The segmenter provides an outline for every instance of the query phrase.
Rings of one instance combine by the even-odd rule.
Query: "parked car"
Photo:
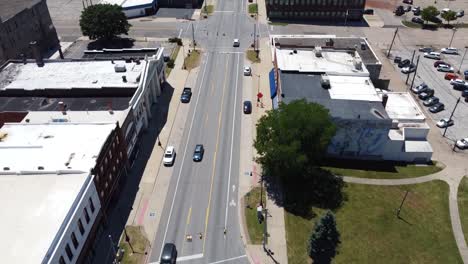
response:
[[[437,71],[444,72],[449,72],[453,73],[454,72],[454,68],[447,65],[442,64],[437,67]]]
[[[439,102],[435,104],[429,108],[429,111],[433,113],[437,113],[444,110],[444,104]]]
[[[413,64],[411,64],[407,67],[402,68],[401,72],[405,74],[408,74],[416,71],[416,66]]]
[[[183,90],[182,95],[181,93],[181,97],[180,99],[182,103],[189,103],[192,95],[191,88],[185,87]]]
[[[468,89],[466,89],[462,91],[461,96],[464,97],[468,97]]]
[[[403,0],[403,3],[412,5],[413,4],[413,0]]]
[[[166,166],[171,166],[174,164],[175,158],[176,155],[174,146],[168,146],[165,151],[163,159],[163,164]]]
[[[400,56],[396,56],[394,59],[394,63],[400,63],[402,59]]]
[[[418,17],[414,17],[410,20],[414,23],[421,24],[424,24],[424,20]]]
[[[374,10],[372,9],[365,9],[364,12],[364,14],[371,15],[373,15],[374,14]]]
[[[440,120],[436,123],[436,126],[440,128],[444,128],[454,125],[454,123],[453,119],[445,118],[444,118]]]
[[[466,84],[464,80],[458,79],[452,79],[450,82],[451,85],[464,85]]]
[[[434,49],[430,47],[423,47],[419,48],[419,50],[420,52],[429,53],[434,51]]]
[[[402,15],[405,13],[404,7],[401,5],[395,8],[397,9],[394,10],[394,14],[397,16],[401,16]]]
[[[422,10],[421,9],[420,6],[413,6],[412,9],[413,12],[418,11]]]
[[[409,59],[405,59],[398,63],[398,67],[401,68],[409,66],[411,62]]]
[[[433,16],[435,17],[432,17],[428,20],[431,22],[437,24],[441,24],[442,22],[442,21],[439,17]]]
[[[413,15],[415,16],[419,16],[421,14],[421,10],[419,9],[415,10],[413,10]]]
[[[440,58],[440,53],[436,52],[426,52],[425,54],[424,52],[424,57],[426,58],[435,59],[439,60]]]
[[[456,142],[456,146],[461,149],[464,149],[468,148],[468,138],[465,138],[461,139]]]
[[[457,74],[453,73],[446,73],[444,77],[444,79],[448,80],[459,79],[459,76]]]
[[[251,70],[250,66],[245,66],[243,72],[245,77],[246,76],[250,76],[251,74]]]
[[[413,93],[418,94],[425,91],[430,88],[424,83],[419,84],[421,85],[416,86],[411,89]]]
[[[462,91],[468,88],[468,84],[464,83],[466,84],[453,84],[453,88],[452,86],[453,89],[458,91]]]
[[[423,102],[423,105],[426,106],[431,106],[436,104],[439,103],[439,98],[435,97],[432,97]]]
[[[448,12],[451,11],[449,8],[445,8],[441,10],[440,13],[443,14]]]
[[[443,48],[441,49],[441,53],[448,54],[458,54],[458,49],[453,47],[446,47],[448,48]]]
[[[407,5],[404,9],[405,12],[410,12],[412,9],[412,7],[408,5],[408,7]]]
[[[461,10],[456,13],[456,17],[460,18],[464,16],[464,10]]]
[[[419,93],[418,98],[422,100],[424,100],[428,99],[433,96],[434,96],[435,91],[434,90],[429,88],[430,89],[426,89],[426,91]]]
[[[464,73],[465,80],[468,80],[468,70],[465,70]]]
[[[195,147],[194,153],[193,156],[193,161],[198,162],[202,160],[203,158],[204,152],[204,148],[202,144],[197,144]]]
[[[451,65],[443,61],[439,60],[435,62],[434,62],[433,66],[435,67],[439,67],[437,66],[444,64],[442,65],[446,65],[450,66]]]
[[[250,114],[252,110],[252,106],[251,101],[244,101],[243,104],[243,110],[244,114]]]

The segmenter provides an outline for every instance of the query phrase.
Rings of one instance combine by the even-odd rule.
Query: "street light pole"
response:
[[[459,66],[458,71],[459,75],[461,73],[461,69],[465,56],[467,52],[467,49],[468,47],[465,47],[465,49],[464,53],[460,62],[460,66]]]
[[[417,74],[418,67],[419,63],[420,55],[418,55],[416,65],[415,71],[413,76],[411,84],[411,88],[410,89],[414,88],[413,87],[414,81]]]
[[[413,63],[415,54],[415,50],[414,49],[411,61],[409,68],[411,68],[411,66]],[[408,80],[409,80],[410,73],[408,73],[407,78],[405,84],[408,84]]]
[[[460,97],[458,98],[453,110],[452,111],[450,116],[448,120],[449,121],[451,121],[455,111],[459,103],[461,98]],[[444,138],[447,131],[448,127],[448,125],[447,128],[446,126],[443,134],[443,136]]]
[[[387,54],[387,59],[390,55],[390,53],[394,43],[395,38],[398,32],[398,29],[400,28],[397,27],[394,34],[393,38],[388,51]]]
[[[108,237],[111,243],[111,246],[113,254],[113,259],[112,263],[115,263],[115,261],[117,254],[114,244],[113,239],[112,241],[112,237],[109,233]]]
[[[400,206],[397,210],[397,217],[400,218],[400,213],[403,205],[406,199],[409,192],[408,190],[407,190],[403,199],[400,205]]]
[[[456,32],[456,27],[453,28],[453,33],[449,44],[448,47],[451,47],[452,42],[454,38],[454,36]]]

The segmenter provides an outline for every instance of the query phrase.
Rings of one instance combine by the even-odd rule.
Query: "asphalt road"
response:
[[[217,11],[207,20],[193,22],[196,43],[204,50],[197,81],[193,88],[193,95],[190,104],[181,106],[190,108],[182,141],[176,144],[177,155],[174,167],[161,171],[172,170],[171,182],[157,233],[153,243],[149,263],[159,262],[162,246],[168,242],[175,243],[178,250],[178,262],[191,263],[248,263],[240,235],[237,199],[237,191],[239,172],[240,119],[243,114],[241,97],[244,59],[243,53],[252,40],[253,22],[245,13],[245,2],[221,0],[216,4]],[[195,163],[192,159],[193,151],[196,144],[204,144],[205,154],[201,163]],[[232,47],[234,38],[240,38],[241,46],[237,48]],[[194,236],[191,242],[185,241],[188,234]],[[191,35],[191,25],[183,34]]]

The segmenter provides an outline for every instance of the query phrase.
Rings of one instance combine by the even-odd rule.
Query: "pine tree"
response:
[[[308,246],[308,252],[309,256],[313,259],[314,264],[329,264],[337,252],[337,247],[340,242],[340,236],[338,231],[336,227],[336,222],[334,214],[329,210],[324,216],[322,216],[316,225],[309,239]]]

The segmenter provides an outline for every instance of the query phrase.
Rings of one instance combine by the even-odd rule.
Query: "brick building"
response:
[[[334,21],[355,20],[360,20],[362,17],[363,11],[365,7],[365,0],[266,0],[266,6],[267,16],[271,19],[298,20],[327,20]]]

